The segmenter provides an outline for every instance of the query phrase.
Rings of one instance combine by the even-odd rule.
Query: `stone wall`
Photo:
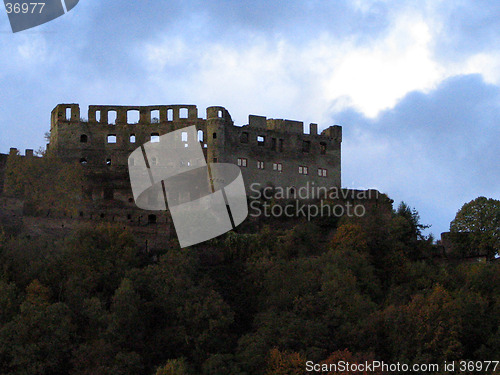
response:
[[[206,119],[199,118],[197,107],[193,105],[136,106],[89,106],[87,119],[80,118],[79,104],[58,104],[51,113],[51,136],[48,151],[69,162],[80,161],[88,170],[92,182],[88,192],[93,199],[110,198],[129,203],[132,196],[128,177],[127,160],[131,152],[142,144],[169,132],[193,125],[198,129],[197,135],[208,162],[226,162],[240,165],[248,192],[251,184],[301,188],[307,183],[318,186],[341,187],[341,152],[342,130],[340,126],[332,126],[317,135],[317,124],[310,124],[310,134],[304,134],[302,122],[289,120],[271,119],[261,116],[250,115],[248,125],[235,126],[228,111],[223,107],[208,107],[206,113]]]

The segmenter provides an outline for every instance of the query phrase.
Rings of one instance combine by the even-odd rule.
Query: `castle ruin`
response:
[[[135,205],[128,172],[128,159],[130,154],[144,143],[158,141],[161,135],[193,125],[197,128],[197,139],[208,163],[233,163],[240,167],[248,195],[251,184],[255,184],[262,188],[270,186],[295,190],[307,185],[317,188],[341,188],[341,152],[342,130],[341,126],[331,126],[320,133],[316,124],[309,124],[309,133],[304,133],[304,123],[297,121],[268,118],[251,114],[247,125],[235,126],[226,108],[214,106],[206,109],[206,118],[199,117],[196,105],[131,106],[95,105],[89,106],[87,118],[82,118],[79,104],[59,104],[51,111],[50,138],[46,153],[68,163],[80,162],[87,177],[78,211],[75,216],[52,211],[46,215],[34,217],[27,213],[23,200],[3,194],[6,163],[9,157],[18,154],[18,150],[12,147],[8,156],[0,153],[0,221],[7,223],[17,223],[30,231],[69,232],[82,222],[110,222],[127,226],[138,239],[140,247],[147,250],[162,248],[171,237],[174,230],[171,217],[167,211],[149,211],[140,209]],[[26,150],[24,157],[36,159],[32,150]],[[149,162],[162,164],[166,161],[153,159]]]
[[[228,111],[222,107],[209,107],[206,111],[206,119],[199,117],[196,105],[130,106],[89,106],[88,120],[81,119],[79,104],[59,104],[52,110],[50,141],[47,151],[68,162],[80,162],[88,169],[93,182],[86,193],[94,199],[114,199],[133,204],[128,172],[128,156],[139,146],[149,141],[155,142],[161,136],[172,131],[194,125],[207,162],[232,163],[240,167],[248,193],[251,183],[260,186],[288,187],[293,190],[308,184],[318,187],[341,188],[341,152],[342,130],[340,126],[331,126],[318,134],[317,124],[309,124],[309,134],[303,133],[304,123],[297,121],[267,118],[262,116],[249,115],[249,124],[242,126],[235,126]],[[154,160],[155,164],[166,161]]]

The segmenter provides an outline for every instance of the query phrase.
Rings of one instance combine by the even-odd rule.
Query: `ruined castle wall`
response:
[[[79,161],[84,159],[91,168],[108,166],[110,161],[112,166],[127,166],[127,160],[130,153],[142,144],[151,140],[151,136],[160,136],[174,130],[193,125],[205,133],[205,120],[197,117],[197,106],[187,105],[163,106],[89,106],[88,120],[78,118],[80,111],[77,105],[62,105],[56,106],[52,113],[51,137],[49,150],[69,161]],[[65,117],[65,110],[70,106],[72,113],[70,118]],[[132,112],[136,116],[131,116]]]
[[[204,139],[205,127],[205,120],[198,117],[197,106],[189,105],[151,106],[89,106],[88,119],[81,119],[79,106],[74,104],[60,104],[52,112],[51,137],[48,151],[69,162],[80,162],[88,169],[92,184],[87,190],[87,194],[94,200],[105,198],[120,200],[133,206],[132,196],[128,174],[128,158],[131,152],[141,145],[155,138],[170,132],[187,126],[194,125],[201,131],[200,139]]]
[[[7,162],[8,155],[4,154],[0,154],[0,195],[3,193],[5,176],[5,170]]]
[[[240,166],[248,192],[252,183],[256,183],[262,187],[267,185],[298,188],[307,184],[316,186],[335,187],[341,187],[341,158],[340,151],[342,136],[340,126],[332,126],[320,135],[317,134],[317,124],[312,124],[310,134],[304,134],[302,122],[287,120],[266,119],[265,117],[250,115],[248,125],[241,127],[226,125],[223,131],[219,130],[224,136],[223,151],[218,161],[236,164]]]
[[[80,107],[76,104],[60,104],[52,112],[50,151],[68,161],[78,161],[84,164],[92,177],[93,184],[87,194],[95,200],[108,197],[133,206],[133,202],[128,175],[128,157],[133,150],[154,137],[192,125],[196,126],[199,131],[199,138],[208,162],[226,162],[240,165],[248,192],[252,183],[258,183],[263,187],[267,185],[298,188],[306,184],[329,187],[340,187],[341,181],[340,151],[342,136],[341,126],[333,126],[317,134],[317,124],[311,124],[309,134],[304,134],[302,121],[268,119],[263,116],[250,115],[248,126],[235,126],[228,111],[223,107],[208,107],[206,119],[200,118],[195,105],[147,106],[89,106],[88,119],[80,119]]]

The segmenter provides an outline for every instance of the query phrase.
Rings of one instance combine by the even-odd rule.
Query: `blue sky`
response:
[[[89,104],[149,105],[154,104],[197,104],[202,116],[205,107],[215,105],[226,106],[238,126],[247,123],[248,113],[318,123],[321,129],[337,123],[343,126],[342,183],[345,188],[378,188],[397,202],[403,200],[419,211],[423,223],[433,225],[429,231],[437,235],[447,230],[458,209],[465,203],[481,195],[500,199],[500,1],[330,1],[322,0],[300,1],[153,1],[143,2],[82,0],[71,12],[47,24],[12,35],[6,12],[0,11],[0,151],[6,153],[11,146],[21,149],[44,146],[43,134],[49,129],[49,113],[57,103],[80,103],[84,113]]]

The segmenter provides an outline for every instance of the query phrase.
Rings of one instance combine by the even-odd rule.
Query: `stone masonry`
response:
[[[199,117],[196,105],[124,106],[89,106],[87,119],[81,118],[79,104],[58,104],[51,113],[51,136],[47,151],[69,162],[77,161],[85,165],[92,176],[92,183],[87,192],[94,200],[99,198],[119,200],[129,204],[133,204],[128,173],[128,157],[132,151],[141,145],[171,131],[194,125],[198,131],[198,139],[203,149],[207,162],[232,163],[240,166],[248,193],[251,184],[257,187],[274,186],[293,190],[306,185],[331,188],[341,188],[341,152],[342,130],[341,126],[331,126],[318,134],[317,124],[309,124],[309,134],[304,134],[302,122],[289,120],[271,119],[261,116],[250,115],[248,125],[235,126],[228,111],[222,107],[209,107],[206,111],[206,119]]]

